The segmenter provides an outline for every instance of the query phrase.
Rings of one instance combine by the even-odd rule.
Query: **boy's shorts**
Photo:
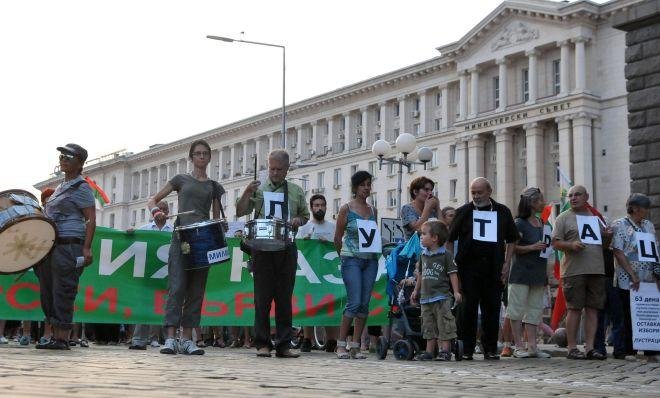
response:
[[[441,341],[448,341],[457,337],[456,330],[456,325],[455,318],[451,311],[450,299],[443,300],[421,305],[422,329],[423,338],[427,340],[436,338]]]

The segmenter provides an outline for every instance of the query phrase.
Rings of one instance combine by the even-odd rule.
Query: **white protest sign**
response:
[[[357,222],[359,251],[365,253],[382,253],[382,241],[380,231],[378,230],[376,222],[371,220],[364,220],[358,219]]]
[[[635,237],[637,246],[638,256],[638,260],[641,262],[659,262],[658,250],[657,248],[655,235],[651,233],[639,232],[635,232]]]
[[[476,240],[490,242],[497,242],[497,212],[493,211],[483,211],[473,210],[473,239]]]
[[[630,303],[633,339],[633,348],[640,350],[660,350],[660,293],[655,283],[641,283],[638,291],[630,290]]]
[[[552,249],[551,245],[552,241],[551,237],[552,235],[552,229],[550,225],[546,224],[543,228],[543,233],[542,242],[546,244],[547,245],[546,249],[541,251],[540,253],[540,257],[543,258],[549,258],[551,253],[552,253]]]
[[[284,193],[280,192],[263,192],[264,197],[263,206],[264,206],[263,213],[266,218],[275,218],[282,219],[283,217]]]
[[[579,237],[582,243],[587,244],[602,245],[602,240],[600,228],[599,221],[598,217],[594,216],[588,216],[576,215]]]

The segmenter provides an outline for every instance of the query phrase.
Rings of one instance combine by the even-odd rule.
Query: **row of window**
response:
[[[561,86],[560,65],[560,60],[556,58],[552,63],[553,92],[555,96],[560,93]],[[529,101],[529,70],[525,68],[521,70],[522,76],[521,83],[522,97],[524,102]],[[499,76],[495,76],[493,79],[493,95],[495,108],[499,108],[500,104],[500,97]]]

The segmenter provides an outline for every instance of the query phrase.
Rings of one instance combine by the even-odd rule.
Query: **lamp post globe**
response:
[[[372,146],[372,152],[375,156],[380,157],[386,156],[389,152],[391,149],[390,144],[386,141],[381,139],[374,142]]]
[[[417,155],[418,160],[425,163],[431,161],[433,157],[433,153],[431,149],[427,147],[421,147],[423,148],[419,148]]]
[[[416,146],[416,138],[411,134],[407,133],[403,133],[398,136],[395,143],[396,145],[396,150],[406,155],[407,155],[413,152]]]

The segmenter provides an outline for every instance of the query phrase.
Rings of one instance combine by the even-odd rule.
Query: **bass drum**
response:
[[[56,228],[54,222],[46,217],[36,197],[27,191],[17,189],[0,192],[0,274],[8,274],[19,273],[29,268],[40,261],[49,254],[53,247],[57,236]]]

